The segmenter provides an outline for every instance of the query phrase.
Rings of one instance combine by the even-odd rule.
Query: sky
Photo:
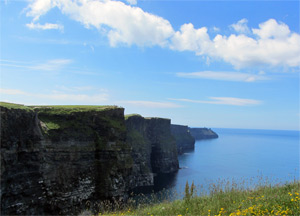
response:
[[[138,113],[146,117],[157,117],[170,118],[173,124],[189,125],[193,127],[229,128],[292,130],[299,130],[299,72],[300,60],[299,1],[252,1],[156,0],[1,0],[0,6],[1,22],[1,37],[0,68],[1,72],[0,101],[31,105],[117,105],[125,108],[125,114]]]

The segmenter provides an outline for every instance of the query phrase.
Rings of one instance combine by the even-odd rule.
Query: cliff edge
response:
[[[212,130],[208,128],[189,128],[189,130],[191,134],[195,139],[196,140],[207,139],[218,138],[218,135]]]

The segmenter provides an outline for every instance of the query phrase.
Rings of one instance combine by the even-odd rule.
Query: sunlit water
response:
[[[207,189],[210,183],[224,180],[235,181],[251,180],[251,182],[255,184],[260,182],[262,178],[272,184],[282,183],[299,179],[299,131],[254,130],[234,129],[212,129],[218,133],[219,138],[215,139],[196,141],[194,151],[179,156],[179,161],[181,169],[177,173],[172,176],[162,176],[156,179],[159,186],[154,188],[156,192],[163,188],[183,194],[184,188],[187,181],[191,184],[194,180],[195,185],[202,185],[204,191]]]

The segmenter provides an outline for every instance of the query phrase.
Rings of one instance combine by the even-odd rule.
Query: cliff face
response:
[[[44,204],[45,202],[42,197],[44,196],[43,192],[44,192],[42,183],[43,177],[40,171],[42,158],[42,150],[40,147],[40,141],[42,137],[41,133],[39,129],[36,114],[33,110],[27,109],[9,109],[2,106],[0,112],[1,122],[1,202],[1,215],[10,214],[43,214],[43,210],[40,204]],[[35,196],[35,200],[31,198]]]
[[[175,139],[172,137],[170,129],[170,119],[154,118],[144,118],[138,115],[134,115],[126,118],[127,136],[127,142],[132,146],[133,158],[135,165],[139,165],[136,167],[137,173],[143,174],[140,177],[141,183],[136,183],[142,186],[142,185],[146,186],[153,185],[153,173],[157,174],[164,173],[171,173],[177,171],[179,167]]]
[[[132,118],[128,119],[125,126],[124,108],[112,107],[47,107],[7,107],[0,104],[1,114],[1,215],[12,214],[26,215],[63,214],[77,214],[84,209],[97,209],[99,201],[114,197],[125,198],[128,191],[136,187],[153,185],[153,173],[169,173],[178,170],[178,162],[175,142],[170,133],[170,120],[156,118],[152,119],[147,119],[140,117],[136,119]]]
[[[207,139],[218,138],[218,136],[215,132],[210,129],[206,128],[189,128],[191,134],[195,139],[196,140]]]
[[[194,138],[191,134],[188,127],[189,126],[177,125],[172,124],[171,127],[171,132],[175,139],[176,140],[177,148],[178,153],[181,154],[185,152],[190,150],[194,150],[195,139]]]
[[[174,138],[171,134],[170,123],[170,119],[154,118],[147,118],[147,122],[149,126],[148,128],[147,135],[151,143],[152,148],[151,157],[151,161],[152,171],[155,173],[171,173],[177,171],[179,168],[179,164],[177,155],[177,151],[176,142]]]
[[[127,193],[133,162],[131,155],[131,149],[126,143],[126,131],[124,119],[124,109],[113,107],[101,110],[90,110],[92,111],[66,109],[60,110],[52,108],[39,108],[28,111],[17,109],[8,109],[1,106],[1,214],[74,214],[87,207],[86,204],[92,205],[101,200],[119,196],[122,197]]]
[[[131,179],[130,185],[132,189],[135,186],[140,187],[147,186],[151,186],[154,184],[151,163],[151,154],[152,150],[151,141],[149,140],[147,135],[148,127],[146,119],[138,115],[134,115],[127,118],[126,117],[127,138],[127,142],[132,148],[132,156],[134,163],[132,174],[135,177]]]

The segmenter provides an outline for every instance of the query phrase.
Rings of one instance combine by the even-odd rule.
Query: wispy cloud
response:
[[[0,94],[15,95],[27,95],[27,93],[23,91],[16,89],[6,89],[0,88]]]
[[[40,100],[43,99],[55,101],[58,103],[62,103],[66,104],[76,102],[76,103],[87,104],[100,104],[105,102],[108,101],[109,96],[108,93],[100,93],[102,92],[95,94],[84,94],[80,93],[74,94],[53,91],[55,92],[47,94],[25,92],[17,89],[8,89],[0,88],[0,94],[1,96],[6,95],[21,95],[25,97],[29,97],[34,100],[36,99]]]
[[[119,103],[121,104],[137,106],[137,107],[154,108],[178,108],[183,106],[174,103],[168,102],[164,102],[148,101],[120,101]]]
[[[54,29],[58,30],[63,31],[64,27],[64,26],[60,24],[46,23],[43,25],[42,25],[38,23],[32,23],[34,22],[27,24],[26,23],[26,27],[30,28],[28,29],[43,30],[50,30]]]
[[[194,103],[209,104],[225,105],[240,106],[245,106],[258,105],[262,103],[261,101],[252,99],[248,99],[229,97],[210,97],[210,100],[200,100],[182,99],[174,99],[170,98],[169,100],[177,101]]]
[[[258,74],[253,74],[237,72],[229,72],[223,71],[225,72],[219,71],[201,71],[201,72],[181,73],[176,73],[176,76],[186,78],[206,79],[220,80],[227,81],[247,82],[252,82],[264,80],[268,80],[269,78],[260,73]]]
[[[244,18],[240,20],[236,23],[230,25],[230,27],[234,29],[235,31],[239,33],[244,34],[250,33],[250,30],[247,25],[248,21],[248,20]]]
[[[42,71],[46,71],[58,72],[62,71],[65,73],[70,73],[88,75],[99,75],[100,73],[98,72],[90,71],[85,68],[84,69],[72,66],[73,60],[69,59],[54,59],[41,62],[31,61],[33,62],[27,61],[19,61],[3,59],[0,59],[0,66],[7,67],[11,67],[25,69],[32,71],[38,71],[36,72]]]
[[[67,65],[73,62],[69,59],[53,59],[41,64],[38,64],[30,67],[33,69],[36,70],[53,71],[56,71],[61,69]]]
[[[27,62],[20,61],[8,60],[0,59],[0,65],[3,66],[15,67],[20,68],[24,68],[33,70],[48,71],[55,71],[59,70],[72,63],[72,60],[70,59],[57,59],[49,60],[43,63],[39,63]]]

